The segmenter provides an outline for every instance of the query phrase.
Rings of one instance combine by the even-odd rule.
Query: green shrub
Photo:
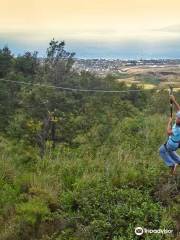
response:
[[[128,240],[134,237],[134,228],[137,226],[143,226],[149,228],[155,229],[159,227],[161,222],[161,214],[162,210],[161,206],[153,201],[148,192],[138,190],[131,188],[118,189],[106,184],[98,183],[100,184],[92,188],[85,188],[79,189],[79,192],[75,191],[73,194],[71,193],[63,195],[61,200],[65,209],[69,211],[70,216],[76,216],[77,220],[79,217],[79,222],[76,223],[83,225],[86,233],[84,236],[85,239],[111,239],[114,237],[122,237],[126,236]]]
[[[17,204],[16,207],[16,211],[20,221],[24,221],[28,223],[33,225],[34,224],[38,221],[41,221],[45,219],[45,217],[47,217],[50,212],[46,204],[41,199],[37,198],[33,198],[27,202]]]

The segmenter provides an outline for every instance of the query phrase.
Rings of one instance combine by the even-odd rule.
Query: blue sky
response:
[[[76,53],[76,57],[81,58],[116,58],[125,59],[156,58],[180,58],[180,38],[169,40],[154,41],[138,39],[129,39],[121,41],[121,40],[115,42],[111,41],[93,41],[73,40],[69,39],[67,40],[63,38],[57,37],[56,40],[65,40],[66,44],[66,49]],[[35,41],[30,43],[20,39],[22,38],[14,37],[12,33],[1,35],[0,40],[0,49],[6,44],[10,48],[15,55],[22,54],[26,51],[38,51],[40,56],[45,56],[46,51],[48,44],[51,39],[47,40]],[[29,37],[25,34],[21,33],[20,35],[25,39]]]

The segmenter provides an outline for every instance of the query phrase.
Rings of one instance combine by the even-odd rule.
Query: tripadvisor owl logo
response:
[[[173,232],[173,230],[165,229],[148,229],[140,227],[136,227],[135,230],[135,234],[139,236],[141,236],[143,234],[172,234]]]
[[[136,227],[135,230],[135,234],[139,236],[143,234],[144,231],[142,227]]]

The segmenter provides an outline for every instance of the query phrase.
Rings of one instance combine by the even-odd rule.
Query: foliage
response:
[[[84,89],[129,90],[125,84],[117,82],[114,76],[108,76],[100,78],[86,72],[78,73],[73,71],[74,54],[66,51],[64,42],[58,42],[53,39],[47,50],[47,55],[43,62],[39,62],[38,53],[26,53],[22,56],[14,57],[6,47],[0,51],[0,74],[7,79],[18,82],[1,82],[0,105],[0,152],[0,239],[5,240],[33,240],[37,239],[48,240],[112,239],[116,240],[139,239],[134,232],[135,227],[140,226],[152,229],[173,229],[173,234],[163,235],[155,235],[145,234],[142,238],[147,240],[178,239],[179,225],[179,178],[168,177],[168,170],[158,155],[158,147],[166,140],[165,127],[168,110],[168,100],[166,91],[155,92],[154,90],[147,91],[134,85],[129,89],[137,89],[142,91],[118,94],[114,93],[89,93],[62,91],[54,88],[54,86],[61,86]],[[45,85],[33,85],[29,83],[40,83]],[[27,83],[22,86],[21,82]]]

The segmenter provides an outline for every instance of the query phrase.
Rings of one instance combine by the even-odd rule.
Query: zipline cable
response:
[[[136,92],[141,92],[148,91],[157,90],[158,93],[161,90],[170,90],[166,88],[159,89],[161,88],[144,89],[137,89],[119,90],[112,90],[94,89],[86,89],[74,88],[58,86],[44,84],[38,83],[33,83],[29,82],[19,81],[4,79],[0,79],[0,82],[8,82],[16,84],[16,83],[22,85],[35,86],[51,88],[63,90],[67,91],[82,92],[94,92],[111,93],[119,93]],[[176,87],[172,88],[180,90],[180,88]],[[169,88],[171,87],[169,84]]]
[[[83,89],[73,88],[58,86],[49,85],[37,83],[30,83],[22,81],[9,80],[5,79],[0,79],[1,82],[6,82],[15,83],[23,85],[35,86],[51,88],[63,90],[67,91],[82,92],[94,92],[111,93],[119,93],[136,92],[142,92],[146,90],[143,89],[137,89],[121,90],[111,90],[95,89]]]

